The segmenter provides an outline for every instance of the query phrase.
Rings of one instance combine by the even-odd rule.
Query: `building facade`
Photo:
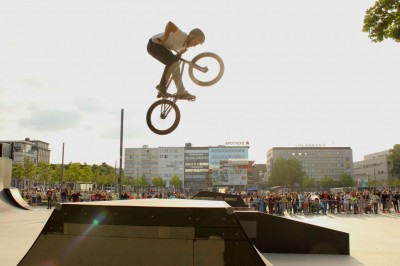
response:
[[[183,183],[184,188],[185,187],[184,170],[184,147],[158,147],[158,160],[157,175],[163,179],[167,187],[171,187],[170,182],[173,176],[178,176]]]
[[[389,150],[379,152],[370,154],[364,156],[364,160],[360,161],[354,162],[354,178],[358,185],[363,187],[370,186],[376,187],[379,186],[387,186],[390,179],[389,166],[388,156],[389,154]]]
[[[25,158],[29,158],[32,162],[37,163],[39,162],[50,163],[50,154],[49,143],[44,142],[39,140],[30,140],[28,137],[24,140],[0,140],[1,152],[0,156],[9,158],[13,160],[13,164],[19,163],[23,163]]]
[[[182,147],[167,147],[149,148],[146,144],[141,148],[125,148],[125,163],[124,167],[126,176],[132,178],[145,176],[149,183],[153,177],[160,176],[166,183],[167,187],[170,187],[169,182],[173,176],[178,176],[183,183],[184,188],[192,192],[210,189],[211,185],[220,185],[218,184],[213,184],[211,175],[213,171],[220,171],[223,164],[226,169],[226,160],[245,160],[248,167],[248,152],[249,146],[224,146],[226,145],[203,147],[194,147],[191,143],[187,143]],[[247,185],[247,173],[245,174],[246,178],[243,177],[243,169],[241,169],[240,183],[234,177],[223,183],[226,185]]]
[[[284,159],[294,158],[300,161],[307,176],[316,180],[319,181],[325,177],[329,177],[337,181],[339,177],[342,173],[353,175],[353,162],[352,149],[349,147],[275,147],[267,151],[266,162],[267,179],[271,174],[274,163],[278,158],[286,158]]]
[[[211,186],[209,175],[209,147],[193,147],[191,143],[187,143],[185,146],[184,167],[184,173],[185,187],[189,189],[192,192],[208,190],[206,189]]]
[[[159,152],[158,148],[150,148],[146,145],[144,145],[140,148],[125,148],[125,158],[124,167],[125,175],[129,178],[134,178],[145,177],[148,182],[154,177],[158,176],[158,170]]]

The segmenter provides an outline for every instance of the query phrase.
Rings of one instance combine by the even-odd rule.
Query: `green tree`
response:
[[[284,159],[286,158],[278,158],[276,162],[273,165],[272,171],[269,180],[271,185],[286,185],[290,186],[293,191],[294,184],[302,184],[305,176],[305,172],[304,172],[300,161],[294,158]]]
[[[303,188],[312,189],[316,188],[316,182],[314,178],[309,178],[311,177],[306,176],[303,181],[302,184],[302,186]]]
[[[51,177],[52,183],[57,182],[61,182],[62,168],[60,164],[52,164],[51,167]],[[63,181],[65,181],[64,179]]]
[[[170,186],[171,184],[175,189],[179,189],[182,188],[182,182],[179,176],[175,175],[171,178],[170,182]]]
[[[389,150],[388,160],[389,164],[389,171],[392,176],[400,179],[400,144],[395,144],[392,149]]]
[[[30,181],[36,177],[36,165],[30,158],[26,157],[24,157],[23,164],[23,174],[24,178],[28,179]]]
[[[37,168],[36,170],[38,178],[38,181],[42,182],[51,183],[51,168],[50,164],[44,162],[40,162],[37,164]]]
[[[65,179],[66,181],[75,182],[80,180],[81,174],[81,170],[80,172],[81,166],[81,164],[79,163],[69,163],[69,164],[64,172]]]
[[[141,187],[148,186],[148,184],[147,180],[145,176],[140,176],[142,177],[138,177],[135,183],[137,184],[135,185]]]
[[[18,180],[18,185],[20,189],[21,187],[21,181],[23,180],[24,174],[23,176],[24,172],[23,165],[21,163],[17,163],[12,166],[12,178]]]
[[[93,175],[92,171],[92,167],[90,166],[85,163],[81,168],[80,171],[81,176],[80,181],[87,183],[88,183],[92,182]]]
[[[160,187],[164,187],[166,186],[165,182],[161,177],[157,176],[158,177],[153,177],[152,181],[152,185],[155,186]]]
[[[92,165],[92,181],[98,183],[96,184],[104,185],[108,185],[115,184],[115,181],[116,183],[118,178],[116,175],[115,168],[111,167],[104,162],[100,165],[95,165],[97,164]]]
[[[397,42],[400,42],[400,0],[377,0],[374,5],[367,10],[364,19],[363,32],[367,32],[370,39],[374,42],[380,42],[388,38],[392,39]]]
[[[353,187],[354,185],[354,181],[351,175],[349,174],[343,173],[339,176],[338,187]]]
[[[320,182],[320,186],[325,189],[327,189],[332,188],[337,186],[337,182],[333,179],[331,177],[325,176]]]

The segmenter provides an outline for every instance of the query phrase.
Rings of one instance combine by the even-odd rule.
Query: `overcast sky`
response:
[[[296,0],[279,1],[261,0],[246,1],[224,0],[183,1],[179,0],[114,1],[84,0],[55,1],[45,0],[26,1],[0,0],[0,140],[19,140],[28,137],[50,143],[52,163],[61,163],[62,146],[65,142],[65,163],[76,162],[94,164],[119,162],[120,114],[124,108],[124,148],[138,147],[183,146],[189,141],[195,146],[211,146],[222,145],[229,141],[250,141],[249,159],[265,164],[265,152],[271,148],[311,144],[352,147],[354,161],[361,160],[364,155],[389,149],[399,141],[399,74],[400,44],[389,40],[374,44],[362,30],[363,18],[368,7],[372,6],[375,0],[300,1]],[[203,29],[206,35],[206,43],[187,52],[185,58],[190,59],[198,53],[209,51],[219,54],[225,62],[225,74],[221,81],[212,87],[200,87],[186,80],[186,88],[198,97],[196,102],[178,101],[182,116],[178,129],[166,136],[156,135],[147,128],[145,117],[148,108],[156,99],[156,89],[164,66],[147,54],[146,45],[151,36],[162,31],[169,19],[186,32],[196,27]]]

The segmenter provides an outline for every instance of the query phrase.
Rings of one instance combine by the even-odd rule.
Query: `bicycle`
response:
[[[200,86],[211,86],[218,82],[222,77],[224,73],[224,64],[221,58],[217,54],[206,52],[197,55],[190,61],[183,58],[178,54],[180,70],[179,75],[179,82],[181,83],[186,63],[189,66],[188,71],[190,79],[196,84]],[[176,103],[179,99],[177,94],[171,94],[167,93],[166,97],[155,102],[148,109],[146,117],[146,121],[148,126],[151,131],[159,135],[165,135],[171,133],[178,127],[181,116],[180,111]],[[172,81],[172,74],[167,83],[166,88],[168,89]],[[195,99],[184,99],[190,101],[195,101]]]

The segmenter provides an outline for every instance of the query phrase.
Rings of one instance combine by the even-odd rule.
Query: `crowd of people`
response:
[[[335,192],[322,191],[318,193],[309,193],[305,192],[297,193],[268,193],[264,195],[254,194],[246,195],[242,196],[247,204],[257,210],[271,214],[282,216],[286,213],[290,215],[305,214],[303,215],[320,214],[364,214],[393,213],[399,213],[400,191],[395,192],[388,190],[378,190],[373,192],[365,191],[361,192],[357,191],[349,191],[334,193]]]
[[[71,188],[67,187],[63,189],[59,188],[47,188],[49,189],[32,188],[21,192],[22,197],[26,199],[31,206],[36,208],[39,205],[47,205],[47,209],[51,209],[55,203],[76,202],[104,201],[108,201],[118,199],[135,199],[158,198],[179,199],[183,199],[187,197],[185,195],[177,192],[172,192],[170,191],[166,193],[158,192],[154,193],[142,192],[135,192],[137,193],[123,191],[120,196],[118,193],[113,193],[110,191],[97,190],[89,191],[85,190],[85,191],[72,190]]]
[[[378,190],[373,192],[367,191],[347,191],[334,193],[329,191],[322,191],[317,193],[305,192],[278,193],[270,192],[263,194],[254,193],[242,194],[243,199],[248,206],[262,212],[282,216],[286,213],[290,215],[295,215],[302,214],[306,215],[319,214],[360,214],[399,213],[400,195],[400,191],[382,190]],[[42,189],[33,188],[28,191],[22,191],[22,196],[27,199],[32,206],[42,205],[47,204],[47,208],[51,209],[55,202],[77,202],[106,201],[118,199],[141,199],[152,198],[175,199],[184,199],[189,197],[187,195],[176,192],[169,191],[165,193],[161,192],[122,192],[121,195],[107,191],[98,190],[88,191],[78,191],[67,187],[63,189],[57,188],[44,190]]]

